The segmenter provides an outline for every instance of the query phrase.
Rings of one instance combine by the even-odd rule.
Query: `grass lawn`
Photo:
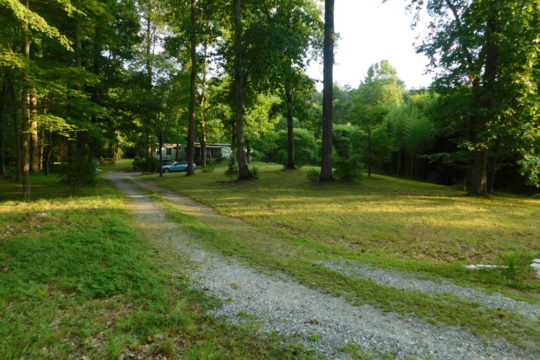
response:
[[[427,272],[461,280],[523,290],[533,297],[539,295],[540,283],[529,266],[531,259],[540,257],[540,200],[516,196],[504,195],[481,198],[469,197],[463,192],[449,187],[377,175],[366,179],[362,185],[333,184],[325,185],[309,183],[306,177],[307,168],[297,171],[283,171],[279,165],[258,164],[260,180],[248,182],[229,182],[221,167],[212,172],[199,172],[193,177],[185,177],[183,173],[167,175],[155,180],[158,184],[183,193],[214,208],[221,214],[239,218],[259,228],[302,242],[307,246],[339,254],[347,258]],[[507,271],[466,271],[462,265],[477,263],[511,265]]]
[[[103,165],[99,165],[97,166],[100,170],[105,171],[111,171],[128,172],[133,170],[133,168],[132,164],[133,160],[129,159],[124,159],[116,161],[114,164]]]
[[[539,254],[537,239],[540,231],[536,225],[540,201],[513,196],[498,196],[487,199],[467,197],[461,192],[447,187],[380,176],[368,179],[361,185],[313,185],[306,180],[306,171],[283,171],[280,166],[259,164],[259,180],[247,182],[228,181],[221,167],[212,172],[199,172],[193,177],[186,177],[184,173],[168,174],[161,178],[155,175],[143,177],[209,205],[228,217],[200,217],[180,210],[164,196],[153,195],[161,200],[172,218],[195,236],[201,244],[242,260],[264,271],[281,271],[312,287],[344,297],[354,304],[368,303],[385,310],[406,314],[413,314],[434,324],[458,326],[479,335],[505,338],[516,345],[540,351],[540,323],[499,309],[487,309],[450,295],[439,296],[388,287],[365,279],[348,276],[318,265],[316,261],[371,263],[376,265],[420,272],[428,276],[449,278],[456,282],[504,292],[518,299],[538,303],[540,285],[528,263]],[[464,269],[463,263],[487,262],[512,265],[506,270],[477,271]],[[231,221],[229,217],[242,218],[244,222]],[[511,242],[510,237],[517,236],[521,241]]]
[[[207,314],[207,310],[218,304],[217,300],[190,288],[188,279],[183,271],[186,265],[167,249],[156,247],[141,237],[127,214],[125,200],[112,185],[100,179],[98,186],[73,195],[52,176],[33,176],[33,202],[19,202],[20,187],[12,182],[0,181],[0,359],[71,359],[76,358],[117,359],[122,354],[129,358],[162,359],[273,359],[312,358],[305,350],[284,344],[280,338],[259,335],[255,324],[234,327]]]

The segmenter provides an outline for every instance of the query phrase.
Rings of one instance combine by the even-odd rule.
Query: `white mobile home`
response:
[[[157,148],[153,155],[154,157],[159,158],[161,152],[163,160],[183,161],[187,160],[187,148],[185,144],[164,144],[161,149]],[[229,159],[232,155],[231,144],[215,143],[211,143],[206,145],[207,160],[212,161],[216,161],[224,159]],[[197,163],[201,161],[201,148],[200,143],[195,143],[195,162]]]

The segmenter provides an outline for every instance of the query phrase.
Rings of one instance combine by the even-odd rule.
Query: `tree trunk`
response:
[[[487,174],[488,154],[487,150],[479,150],[474,153],[473,158],[473,163],[472,167],[469,193],[473,195],[485,196],[488,192],[487,183]]]
[[[8,83],[6,74],[7,70],[4,74],[2,81],[2,87],[0,95],[0,175],[6,175],[6,158],[5,154],[6,150],[6,145],[7,117],[7,101]]]
[[[295,158],[295,148],[294,129],[293,104],[293,96],[292,92],[288,86],[286,86],[286,95],[287,117],[287,121],[288,143],[288,157],[286,165],[286,169],[294,170],[296,169]]]
[[[152,155],[151,152],[151,147],[150,132],[149,125],[145,126],[145,159]],[[149,121],[148,119],[147,122]]]
[[[487,189],[488,193],[494,193],[495,189],[496,176],[497,172],[497,163],[498,161],[497,156],[493,156],[488,160],[487,179]]]
[[[186,174],[188,176],[194,175],[194,169],[193,165],[194,163],[195,147],[194,140],[195,142],[196,113],[196,83],[197,73],[196,32],[196,15],[195,0],[190,1],[191,20],[190,43],[191,63],[190,86],[189,118],[188,131],[187,158],[188,166]]]
[[[203,117],[201,114],[200,118],[201,122],[200,123],[201,129],[200,138],[201,160],[201,164],[202,168],[207,167],[208,160],[207,151],[207,136],[206,125],[203,119]]]
[[[31,146],[31,172],[39,172],[39,146],[38,125],[36,121],[32,120],[37,114],[37,97],[33,88],[30,92],[30,124]]]
[[[22,181],[23,199],[29,200],[31,195],[30,174],[31,149],[30,134],[31,106],[29,86],[27,83],[29,77],[27,69],[25,67],[23,74],[23,81],[24,79],[22,95],[23,119],[21,130],[22,136]],[[28,27],[26,26],[24,30],[24,55],[27,61],[30,61],[31,42]],[[28,10],[30,7],[30,0],[26,0],[26,6]]]
[[[334,30],[334,0],[325,0],[325,14],[324,37],[324,66],[323,70],[324,74],[323,85],[323,113],[322,128],[323,132],[322,139],[322,155],[320,181],[333,181],[332,170],[332,136],[333,114],[333,76],[334,54],[334,41],[335,37]]]
[[[8,72],[9,78],[9,87],[11,96],[12,108],[13,127],[15,135],[16,151],[16,182],[21,181],[22,173],[22,167],[21,148],[22,146],[21,141],[21,137],[19,125],[19,120],[18,103],[17,96],[11,72]]]
[[[234,48],[235,52],[234,63],[234,87],[235,109],[235,130],[237,161],[239,169],[239,180],[249,179],[253,178],[248,166],[244,134],[244,82],[242,38],[242,0],[233,0],[234,12],[233,16],[234,20]]]
[[[497,38],[499,31],[499,27],[495,19],[495,14],[487,23],[487,27],[485,36],[486,40],[485,50],[486,56],[485,70],[482,79],[482,84],[481,91],[476,98],[476,105],[480,108],[476,117],[476,121],[475,134],[477,142],[481,141],[486,142],[485,139],[480,138],[480,134],[486,131],[487,120],[490,116],[490,112],[493,106],[498,67],[499,51],[499,46]],[[490,151],[489,144],[485,144],[485,148],[474,151],[473,158],[469,193],[482,196],[487,195],[488,191],[488,163]],[[496,11],[493,7],[491,11]]]
[[[39,170],[42,171],[44,170],[44,164],[45,158],[44,154],[45,148],[45,138],[46,130],[43,128],[40,135],[41,140],[39,144]]]
[[[205,43],[204,48],[204,59],[202,67],[202,79],[200,101],[200,116],[199,116],[201,131],[200,137],[201,155],[201,165],[203,168],[207,166],[208,159],[207,152],[207,132],[205,118],[206,89],[207,63],[207,46]]]
[[[49,175],[50,173],[50,163],[53,147],[53,142],[52,131],[49,131],[49,137],[47,153],[45,159],[45,165],[44,163],[45,169],[45,175]]]

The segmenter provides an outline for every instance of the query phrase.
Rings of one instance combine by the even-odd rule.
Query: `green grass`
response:
[[[103,171],[117,171],[121,172],[132,171],[133,169],[132,164],[133,160],[131,159],[121,159],[123,160],[116,161],[114,164],[110,165],[98,165],[98,168]]]
[[[502,289],[518,290],[530,300],[540,296],[540,283],[529,266],[531,258],[540,257],[540,225],[540,200],[517,196],[503,195],[482,198],[468,197],[462,192],[449,187],[377,175],[366,179],[362,185],[333,184],[325,185],[309,183],[306,177],[307,167],[300,171],[283,171],[280,166],[258,164],[260,180],[240,183],[227,181],[222,167],[211,173],[200,172],[194,177],[185,177],[183,173],[171,174],[155,180],[160,185],[185,194],[216,209],[220,214],[238,218],[263,230],[268,231],[323,253],[339,254],[342,258],[407,269]],[[511,265],[508,271],[473,271],[464,269],[463,265],[476,263]]]
[[[207,310],[219,304],[217,300],[191,288],[183,269],[188,265],[167,249],[143,239],[127,214],[125,199],[107,181],[100,180],[97,187],[72,195],[71,190],[58,184],[54,176],[36,176],[32,178],[34,202],[19,202],[19,186],[9,182],[0,182],[0,303],[0,359],[61,359],[89,357],[99,359],[117,359],[122,353],[131,352],[142,358],[225,359],[289,359],[314,357],[300,348],[283,343],[283,339],[261,335],[254,324],[234,327],[207,314]]]
[[[183,212],[170,200],[156,194],[151,195],[162,203],[170,217],[177,222],[196,239],[196,243],[243,261],[263,271],[278,271],[288,274],[306,285],[326,292],[345,297],[350,302],[358,305],[367,303],[387,311],[394,311],[404,315],[413,314],[436,325],[454,325],[470,331],[475,334],[490,337],[502,337],[519,346],[537,351],[540,350],[537,340],[540,336],[539,323],[501,310],[490,310],[481,308],[476,304],[467,302],[451,296],[439,297],[417,292],[398,289],[378,284],[368,280],[348,276],[334,272],[322,266],[313,263],[318,259],[330,260],[337,258],[328,249],[306,246],[306,242],[274,236],[276,235],[226,217],[201,217]]]
[[[220,169],[212,173],[199,173],[194,177],[187,177],[183,174],[168,174],[164,178],[146,177],[164,186],[186,194],[217,209],[220,213],[228,216],[203,217],[183,212],[171,201],[157,195],[171,216],[203,244],[224,254],[238,258],[264,271],[283,271],[306,285],[344,297],[354,304],[368,303],[385,310],[406,314],[413,314],[434,324],[457,326],[482,336],[505,338],[516,345],[539,351],[540,323],[501,310],[487,309],[452,296],[437,296],[411,291],[404,291],[334,272],[313,262],[320,260],[338,262],[366,262],[378,265],[416,271],[434,277],[447,277],[457,282],[503,291],[519,299],[538,303],[538,282],[531,274],[527,262],[538,254],[537,244],[532,237],[517,248],[500,237],[518,221],[533,234],[538,234],[538,229],[533,225],[540,201],[506,195],[485,199],[467,197],[462,193],[446,187],[379,176],[368,180],[362,185],[311,185],[305,178],[305,172],[282,171],[278,166],[264,165],[260,167],[260,180],[248,182],[222,182],[227,180]],[[402,242],[394,253],[367,240],[364,245],[367,251],[359,251],[343,242],[348,230],[357,226],[354,221],[365,222],[364,215],[370,211],[381,212],[407,206],[409,217],[372,217],[372,227],[366,225],[365,237],[369,238],[371,229],[376,226],[382,232],[393,233],[392,227],[385,228],[384,224],[402,222],[404,236],[407,230],[420,235],[421,228],[406,228],[407,220],[428,223],[441,216],[430,212],[445,209],[445,217],[452,223],[462,219],[466,223],[475,221],[466,217],[460,212],[488,212],[499,221],[490,231],[488,227],[483,228],[485,238],[490,238],[489,247],[504,254],[515,266],[512,271],[468,271],[461,264],[479,261],[503,262],[502,255],[485,254],[480,258],[472,256],[459,261],[439,258],[436,254],[404,257],[403,253],[412,254],[411,249],[418,245],[418,240],[409,246]],[[425,240],[448,248],[444,253],[459,252],[461,248],[478,246],[479,240],[457,245],[445,237],[452,236],[453,229],[444,230],[444,219],[440,219],[440,232],[434,232],[430,226],[431,236],[423,235]],[[415,205],[415,200],[430,202],[430,211],[423,211],[421,205]],[[330,227],[327,217],[333,218],[337,223]],[[230,217],[239,217],[245,222],[231,221]],[[338,240],[333,239],[332,233],[342,233]],[[329,225],[319,227],[319,221]],[[505,219],[505,211],[512,220]],[[471,227],[471,237],[475,229]]]

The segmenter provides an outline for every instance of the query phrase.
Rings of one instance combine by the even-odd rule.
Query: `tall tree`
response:
[[[188,133],[187,156],[188,165],[186,175],[190,176],[194,175],[194,162],[195,146],[196,116],[197,78],[198,73],[197,62],[197,17],[196,0],[190,0],[190,59],[191,63],[190,78],[190,90],[189,113]]]
[[[31,85],[31,80],[30,65],[32,61],[31,53],[33,40],[37,34],[41,34],[48,38],[53,38],[59,41],[62,46],[67,50],[72,50],[70,43],[66,36],[60,33],[57,27],[50,25],[41,14],[36,13],[31,7],[32,3],[30,0],[25,0],[24,3],[17,1],[2,2],[0,5],[9,9],[15,21],[15,25],[21,29],[22,37],[22,54],[25,61],[22,65],[23,86],[21,98],[23,121],[21,126],[22,132],[22,172],[23,198],[29,199],[31,194],[30,183],[30,171],[36,167],[36,162],[31,160],[37,158],[31,153],[37,154],[37,136],[34,136],[37,129],[37,124],[35,118],[37,114],[37,96],[35,88]],[[76,10],[69,0],[64,0],[59,3],[68,16]],[[2,58],[6,57],[5,50],[2,49]]]
[[[243,25],[242,21],[243,7],[243,0],[233,0],[234,38],[234,87],[235,131],[234,135],[236,142],[236,156],[239,169],[239,180],[247,180],[253,178],[253,174],[249,171],[246,149],[244,130],[244,88],[245,84],[244,71],[244,52],[242,39]]]
[[[325,13],[324,36],[324,48],[323,53],[324,61],[323,70],[324,74],[323,83],[323,95],[322,146],[321,168],[320,181],[333,181],[332,170],[332,142],[333,108],[333,76],[334,54],[334,43],[335,39],[334,24],[334,0],[325,0]]]
[[[540,49],[537,39],[540,29],[540,3],[536,1],[514,0],[503,1],[467,0],[431,0],[423,2],[411,1],[420,10],[424,4],[432,17],[431,33],[417,50],[431,58],[431,66],[438,70],[435,85],[444,97],[465,98],[460,107],[452,106],[453,113],[448,120],[460,128],[461,137],[458,146],[469,154],[469,178],[467,182],[469,193],[476,195],[486,195],[490,189],[489,168],[496,169],[498,149],[504,148],[506,153],[513,154],[531,184],[540,184],[540,149],[536,146],[540,133],[538,129],[540,121],[538,114],[540,101],[537,95],[539,87]]]
[[[257,31],[256,50],[260,53],[264,53],[264,58],[268,65],[265,67],[257,66],[260,70],[259,79],[267,74],[270,78],[268,84],[271,89],[278,89],[284,103],[283,112],[287,120],[287,132],[288,136],[287,147],[288,158],[285,167],[289,169],[296,169],[294,135],[294,119],[297,114],[300,104],[296,97],[301,97],[302,93],[313,86],[312,82],[304,73],[309,62],[317,57],[321,50],[322,36],[323,31],[319,7],[311,0],[295,0],[280,3]],[[267,36],[263,36],[266,31]]]
[[[401,104],[403,100],[402,94],[403,88],[402,82],[398,79],[396,70],[391,66],[387,60],[383,60],[380,62],[372,65],[368,70],[366,77],[359,87],[351,109],[349,118],[354,124],[358,125],[363,129],[367,136],[367,158],[368,176],[371,176],[373,165],[373,153],[379,149],[376,149],[377,144],[373,142],[373,136],[376,132],[382,126],[384,118],[391,107]],[[384,142],[385,148],[387,142]]]

